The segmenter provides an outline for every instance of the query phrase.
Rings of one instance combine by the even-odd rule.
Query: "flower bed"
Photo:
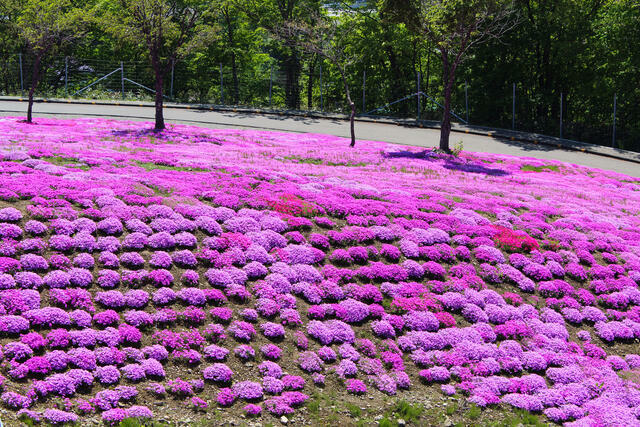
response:
[[[627,372],[640,369],[640,358],[633,343],[640,338],[640,184],[627,176],[563,163],[465,152],[459,159],[375,142],[363,142],[353,151],[337,137],[173,126],[161,135],[144,129],[148,125],[102,120],[40,120],[31,126],[12,118],[0,118],[0,326],[2,403],[18,415],[60,424],[97,416],[112,424],[128,417],[152,418],[155,399],[170,395],[196,416],[211,406],[254,416],[293,414],[316,388],[330,381],[347,394],[399,394],[428,386],[448,396],[458,394],[480,407],[502,405],[545,414],[552,421],[591,425],[637,424],[640,416],[640,391]]]

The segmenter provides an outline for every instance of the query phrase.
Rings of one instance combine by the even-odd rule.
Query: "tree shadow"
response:
[[[213,112],[222,114],[226,117],[240,119],[249,119],[254,117],[257,115],[271,120],[282,121],[289,120],[306,124],[318,124],[324,122],[328,122],[332,124],[342,124],[346,121],[348,124],[348,118],[346,115],[344,119],[333,117],[320,117],[307,114],[306,116],[302,111],[298,114],[290,114],[287,112],[278,112],[277,110],[260,112],[257,113],[240,111],[214,111]],[[202,110],[201,113],[212,112],[208,110]]]
[[[189,142],[205,142],[220,145],[224,142],[224,139],[212,136],[201,134],[185,134],[177,130],[172,129],[168,127],[163,130],[158,130],[151,128],[139,129],[133,129],[115,130],[111,131],[111,135],[115,137],[140,138],[149,137],[159,141],[173,142],[178,137],[188,138]]]
[[[162,140],[164,139],[168,139],[173,136],[171,131],[167,129],[161,130],[157,130],[153,128],[145,128],[143,129],[131,129],[115,130],[111,131],[111,135],[118,137],[131,137],[135,138],[146,137],[151,137]]]
[[[492,168],[476,163],[468,162],[452,161],[448,159],[445,162],[444,166],[446,169],[464,172],[476,173],[491,176],[506,176],[510,175],[510,172],[497,168]]]
[[[417,152],[406,150],[402,150],[383,154],[384,158],[402,158],[420,160],[433,161],[444,160],[443,166],[445,169],[463,172],[483,174],[489,176],[507,176],[512,174],[504,169],[488,167],[477,162],[467,160],[449,155],[436,153],[431,150],[424,150]]]

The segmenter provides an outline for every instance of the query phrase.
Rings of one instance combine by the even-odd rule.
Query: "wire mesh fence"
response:
[[[550,100],[521,85],[506,82],[498,87],[478,87],[460,80],[452,93],[452,121],[539,133],[640,151],[640,130],[633,119],[639,103],[629,99],[617,98],[617,111],[614,117],[613,94],[609,102],[601,96],[585,99],[562,93],[557,100]],[[271,58],[257,65],[248,66],[230,61],[221,62],[189,60],[176,63],[165,75],[162,84],[165,100],[181,103],[196,103],[280,109],[284,108],[339,113],[347,113],[344,85],[337,70],[328,63],[317,58],[292,71],[281,66],[279,62]],[[142,100],[154,100],[155,77],[151,67],[147,61],[121,61],[117,59],[87,59],[71,57],[56,57],[48,61],[36,92],[37,96],[66,98]],[[441,85],[434,76],[426,77],[416,72],[412,81],[397,81],[375,74],[373,68],[359,64],[360,73],[348,72],[347,81],[359,115],[380,116],[439,121],[442,115]],[[33,58],[23,55],[13,55],[0,60],[0,95],[26,96],[32,80]]]

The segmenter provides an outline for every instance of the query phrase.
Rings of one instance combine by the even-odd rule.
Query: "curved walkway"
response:
[[[634,153],[602,147],[591,146],[597,154],[581,151],[586,145],[578,143],[560,145],[561,140],[549,138],[550,142],[546,145],[518,141],[508,132],[502,132],[502,138],[497,136],[490,137],[475,130],[480,128],[462,128],[451,134],[451,146],[462,140],[465,151],[494,153],[545,159],[552,159],[602,169],[615,171],[640,178],[640,156]],[[166,106],[164,114],[167,122],[191,124],[212,128],[254,128],[291,132],[320,133],[344,137],[349,137],[349,123],[338,116],[318,117],[306,117],[301,115],[259,114],[249,110],[226,111]],[[122,103],[118,105],[110,103],[97,103],[39,102],[34,104],[34,116],[54,116],[71,118],[75,117],[98,116],[107,118],[152,121],[154,117],[153,105],[132,103]],[[382,141],[397,144],[428,147],[438,146],[439,136],[439,129],[403,126],[398,124],[369,120],[363,120],[356,123],[356,137],[364,143],[368,140]],[[0,100],[0,115],[5,116],[25,115],[26,103],[19,100],[6,100]]]

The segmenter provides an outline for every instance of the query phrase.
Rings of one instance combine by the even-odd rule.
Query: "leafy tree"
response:
[[[10,93],[11,71],[10,64],[13,69],[11,58],[15,56],[15,52],[19,50],[19,41],[16,37],[14,24],[20,12],[17,0],[0,0],[0,60],[2,64],[0,68],[0,76],[5,93]]]
[[[490,39],[498,39],[515,26],[516,22],[512,1],[506,0],[385,0],[384,9],[392,20],[402,22],[413,31],[429,40],[440,54],[443,70],[443,88],[444,108],[441,126],[440,149],[450,153],[449,140],[451,125],[451,97],[457,69],[471,48]]]
[[[232,70],[233,90],[233,104],[238,105],[240,97],[239,94],[239,81],[238,77],[236,43],[237,36],[236,36],[238,24],[238,16],[240,12],[231,1],[224,1],[220,8],[220,15],[223,21],[225,37],[225,43],[229,53]]]
[[[155,130],[165,130],[163,111],[164,80],[173,65],[190,53],[211,43],[217,34],[217,28],[209,22],[211,11],[217,4],[206,0],[117,0],[108,6],[101,19],[107,30],[114,36],[146,50],[154,73],[155,107]]]
[[[355,133],[354,122],[356,111],[356,107],[351,97],[351,93],[346,71],[347,66],[352,62],[353,58],[347,54],[340,40],[344,33],[339,31],[336,20],[320,15],[316,15],[311,19],[311,23],[299,21],[295,22],[289,22],[278,30],[277,34],[285,40],[293,41],[305,51],[322,57],[329,61],[339,72],[347,101],[350,111],[350,130],[351,140],[350,147],[355,147]]]
[[[640,43],[640,2],[636,0],[608,0],[600,10],[594,22],[594,34],[589,51],[592,55],[585,63],[584,68],[594,68],[593,64],[598,64],[597,72],[600,82],[590,85],[595,79],[587,81],[580,87],[581,99],[587,94],[593,95],[593,87],[597,86],[597,97],[601,99],[598,109],[587,117],[581,114],[580,118],[591,125],[598,124],[610,131],[611,104],[614,92],[618,95],[618,109],[616,139],[615,144],[620,148],[640,151],[640,128],[638,120],[640,116]],[[607,138],[595,138],[591,135],[584,135],[599,143],[608,143],[609,135],[607,131]],[[579,104],[576,110],[582,113],[590,110]]]
[[[69,0],[28,0],[22,6],[15,27],[17,33],[28,51],[33,57],[32,73],[28,97],[28,105],[26,123],[32,123],[32,117],[33,97],[42,76],[46,58],[74,40],[82,36],[82,25],[84,12],[78,8]]]
[[[273,52],[283,69],[285,74],[285,101],[288,109],[300,109],[300,76],[302,68],[302,58],[300,50],[294,38],[290,39],[283,37],[280,29],[294,22],[309,22],[311,16],[318,13],[320,9],[320,4],[318,0],[236,0],[238,5],[260,26],[280,40],[281,44]]]

